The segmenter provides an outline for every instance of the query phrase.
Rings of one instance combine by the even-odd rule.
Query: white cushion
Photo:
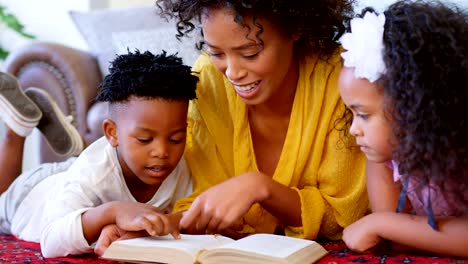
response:
[[[174,35],[174,32],[165,28],[155,28],[157,29],[145,30],[140,30],[124,32],[116,32],[112,34],[114,49],[117,54],[126,54],[128,48],[131,52],[137,49],[141,51],[149,51],[155,54],[159,54],[163,49],[169,54],[177,53],[183,60],[184,64],[192,66],[200,53],[195,47],[195,42],[191,39],[182,38],[180,42]]]
[[[189,39],[184,38],[181,47],[177,45],[175,21],[169,22],[159,16],[155,5],[141,6],[122,9],[108,9],[88,11],[70,11],[70,15],[88,45],[90,52],[97,58],[102,74],[106,76],[111,61],[115,58],[116,54],[121,54],[126,51],[127,47],[131,49],[138,48],[142,52],[148,49],[155,53],[159,53],[161,49],[165,49],[169,52],[177,51],[180,48],[180,54],[184,54],[186,61],[193,61],[193,57],[200,53],[194,49],[194,40],[191,45]],[[193,51],[195,55],[189,54]]]

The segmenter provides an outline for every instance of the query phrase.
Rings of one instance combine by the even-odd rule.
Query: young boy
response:
[[[0,232],[13,234],[22,239],[41,243],[41,249],[44,257],[52,257],[83,253],[92,251],[91,244],[96,241],[103,227],[110,224],[115,224],[123,229],[136,231],[145,230],[151,235],[173,234],[178,237],[178,230],[171,227],[170,218],[160,210],[170,210],[177,199],[184,197],[191,192],[191,178],[183,156],[186,139],[188,102],[196,96],[195,91],[198,78],[191,73],[190,67],[183,65],[182,60],[174,55],[143,53],[136,51],[117,57],[111,64],[110,71],[101,84],[97,100],[109,103],[109,118],[103,121],[104,137],[98,140],[85,149],[66,171],[36,180],[33,173],[25,174],[18,177],[7,191],[0,197],[0,201],[5,208],[13,208],[11,213],[4,215],[0,213],[0,221],[4,222]],[[8,199],[13,193],[23,192],[19,200]],[[25,194],[24,185],[31,186]]]

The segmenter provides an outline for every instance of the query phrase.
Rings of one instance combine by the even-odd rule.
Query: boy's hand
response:
[[[150,205],[132,202],[121,202],[116,210],[115,217],[115,224],[121,229],[127,231],[140,231],[145,230],[150,236],[160,236],[170,234],[175,238],[179,238],[180,234],[179,233],[178,221],[180,217],[176,219],[175,215],[170,215],[162,213],[160,209]]]
[[[111,224],[106,226],[102,229],[99,237],[97,241],[95,246],[94,251],[97,255],[101,256],[110,245],[114,241],[118,240],[134,238],[138,237],[149,236],[149,234],[146,230],[134,231],[129,231],[121,228],[116,224]],[[173,232],[159,233],[158,236],[166,235],[170,233],[175,239],[179,239],[180,235],[178,229],[178,224],[182,215],[181,213],[173,213],[169,214],[162,215],[163,218],[166,218],[169,224],[173,229]],[[168,230],[171,228],[167,228],[163,230]]]
[[[145,231],[141,231],[137,232],[133,231],[126,231],[119,228],[116,224],[112,224],[106,226],[103,228],[95,246],[94,251],[97,255],[102,256],[107,248],[109,247],[112,242],[117,240],[133,238],[137,237],[148,236],[148,233]]]

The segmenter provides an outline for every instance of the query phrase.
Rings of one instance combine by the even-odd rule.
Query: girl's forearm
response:
[[[385,239],[420,250],[431,252],[442,255],[458,256],[463,257],[468,257],[468,217],[448,218],[442,218],[437,220],[439,231],[433,230],[427,222],[427,217],[388,212],[375,213],[378,218],[376,230],[379,236]]]

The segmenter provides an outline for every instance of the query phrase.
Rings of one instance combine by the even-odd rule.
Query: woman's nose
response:
[[[226,67],[225,74],[228,79],[235,82],[242,79],[242,78],[246,76],[247,71],[243,68],[241,63],[236,59],[228,59],[226,63]]]

